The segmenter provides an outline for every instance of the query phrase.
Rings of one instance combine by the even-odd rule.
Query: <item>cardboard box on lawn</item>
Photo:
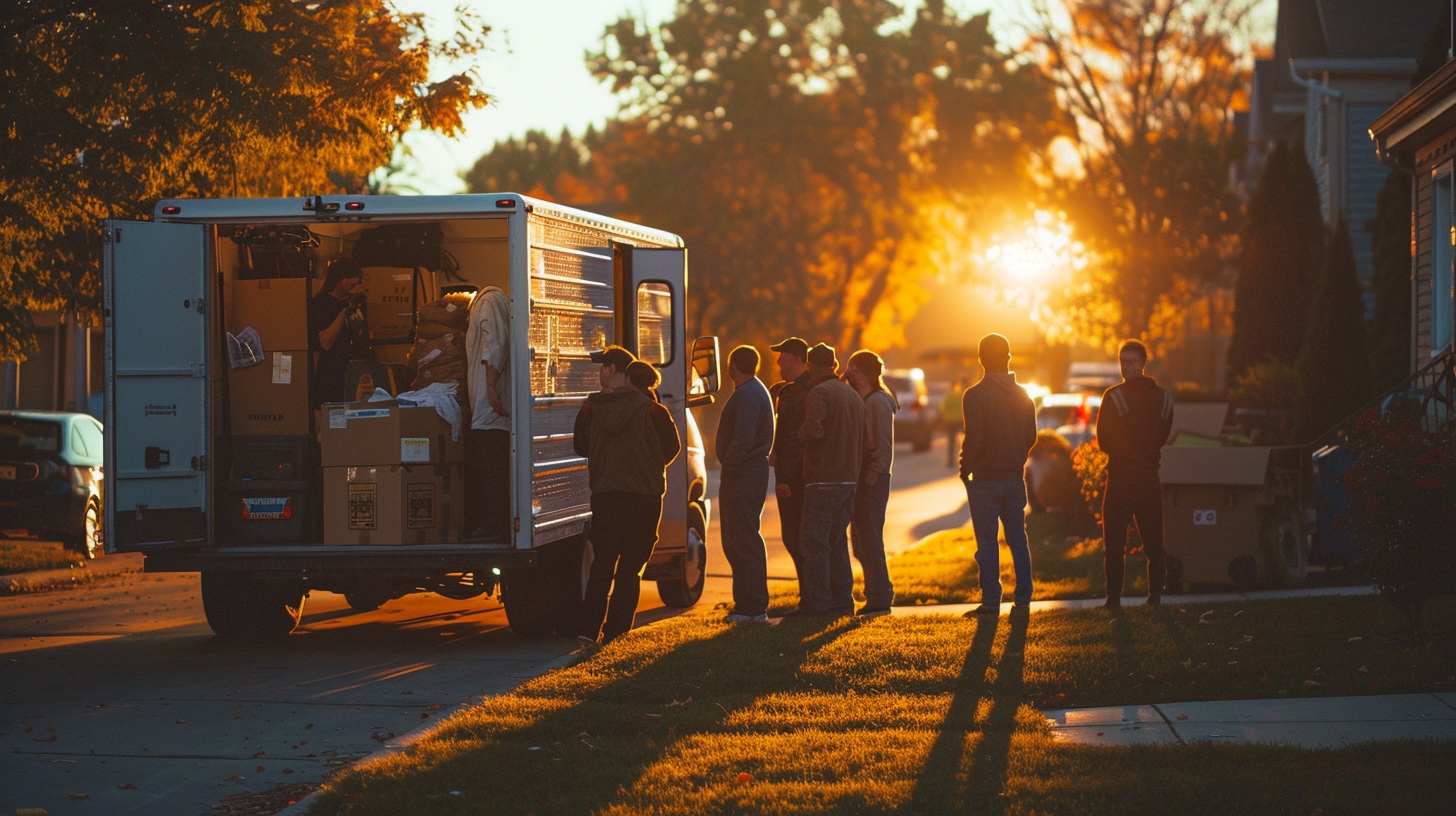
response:
[[[464,485],[461,463],[447,463],[439,465],[386,465],[324,468],[324,544],[332,546],[363,545],[417,545],[458,543],[462,540]]]
[[[1267,481],[1270,452],[1269,447],[1170,447],[1163,447],[1160,474],[1164,515],[1164,537],[1166,553],[1181,567],[1180,582],[1196,583],[1252,585],[1263,570],[1259,545],[1261,509],[1273,503]]]
[[[464,462],[463,442],[451,439],[451,427],[432,406],[403,406],[392,400],[374,402],[328,403],[322,407],[318,424],[323,467],[350,466],[408,465],[413,466]]]

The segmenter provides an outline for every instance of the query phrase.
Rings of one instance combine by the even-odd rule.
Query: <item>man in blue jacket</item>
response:
[[[981,381],[965,391],[963,398],[964,438],[961,451],[960,474],[965,483],[975,539],[982,603],[972,614],[999,616],[1002,593],[997,526],[1003,527],[1015,574],[1015,608],[1028,609],[1032,595],[1032,573],[1024,510],[1027,500],[1023,470],[1037,433],[1034,404],[1008,367],[1011,356],[1008,339],[992,332],[979,341],[979,357],[985,373]]]
[[[761,518],[769,481],[769,453],[774,439],[774,407],[768,390],[756,376],[760,362],[759,354],[752,346],[740,345],[729,354],[727,373],[735,386],[721,413],[715,443],[715,451],[720,464],[719,508],[723,550],[731,568],[734,610],[726,619],[733,623],[765,622],[768,600],[765,540],[761,533]]]

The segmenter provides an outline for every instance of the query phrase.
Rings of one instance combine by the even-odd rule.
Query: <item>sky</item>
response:
[[[465,189],[459,176],[498,141],[521,135],[532,128],[557,135],[564,126],[579,134],[590,124],[602,124],[616,113],[617,102],[606,86],[598,84],[586,70],[584,54],[599,47],[605,27],[626,13],[657,24],[669,18],[677,0],[394,0],[400,11],[425,13],[435,35],[448,35],[457,5],[472,9],[492,30],[488,51],[475,58],[481,88],[493,97],[491,106],[466,115],[464,135],[451,140],[432,133],[415,133],[405,138],[415,160],[412,184],[423,193],[455,193]],[[949,0],[947,6],[965,14],[993,8],[992,25],[1002,39],[1013,36],[1012,15],[1025,12],[1026,0]],[[902,0],[907,9],[906,19],[911,19],[921,0]]]

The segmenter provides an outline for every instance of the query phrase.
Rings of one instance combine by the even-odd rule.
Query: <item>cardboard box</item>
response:
[[[1166,553],[1180,566],[1179,582],[1254,585],[1262,569],[1259,544],[1262,509],[1273,502],[1266,484],[1270,451],[1269,447],[1164,447],[1159,475],[1163,485],[1164,536]]]
[[[324,544],[332,546],[359,545],[411,545],[457,543],[462,540],[464,484],[461,463],[437,465],[392,465],[324,468]]]
[[[235,335],[249,325],[257,331],[262,341],[265,352],[284,349],[305,349],[309,347],[307,319],[311,280],[304,278],[278,278],[234,281],[227,302],[227,330]]]
[[[232,434],[246,436],[304,436],[310,433],[309,423],[311,414],[308,380],[308,351],[267,351],[263,363],[243,368],[229,370],[228,393]]]
[[[463,440],[451,440],[451,427],[432,406],[404,407],[393,401],[329,403],[322,407],[318,424],[323,467],[349,466],[432,465],[464,462]]]
[[[413,269],[388,267],[363,267],[363,285],[367,292],[364,309],[368,335],[371,340],[411,338],[414,327],[416,297],[414,291],[416,275]]]

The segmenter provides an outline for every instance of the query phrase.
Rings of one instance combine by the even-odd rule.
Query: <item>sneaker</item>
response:
[[[1000,604],[991,604],[983,603],[966,614],[963,617],[982,616],[992,617],[1000,615]]]
[[[856,616],[860,618],[867,619],[890,615],[892,610],[887,606],[873,606],[867,605],[858,610]]]
[[[600,647],[597,640],[584,635],[579,635],[575,638],[579,644],[580,648],[588,650],[594,650]]]
[[[725,622],[734,624],[747,623],[767,623],[767,615],[763,614],[751,615],[734,613],[725,616]]]

